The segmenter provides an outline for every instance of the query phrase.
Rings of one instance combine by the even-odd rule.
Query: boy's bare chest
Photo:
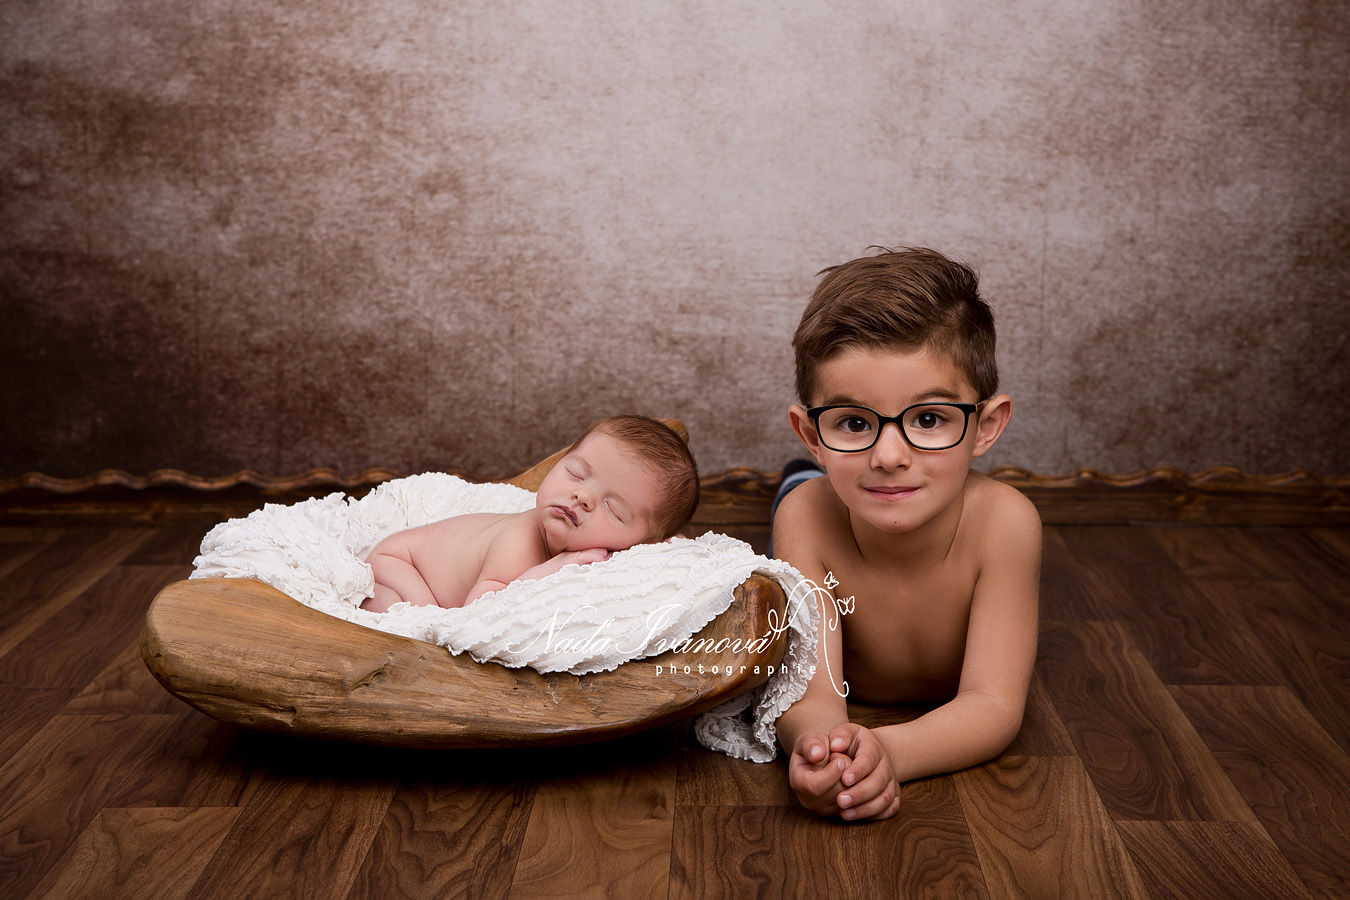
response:
[[[944,699],[954,693],[960,675],[976,575],[974,567],[959,560],[947,560],[946,564],[918,570],[868,570],[860,565],[851,572],[842,565],[833,577],[839,581],[832,593],[851,610],[841,617],[846,676],[858,701],[887,703]]]

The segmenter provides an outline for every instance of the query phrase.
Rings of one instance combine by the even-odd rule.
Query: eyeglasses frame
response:
[[[834,452],[843,453],[865,452],[875,446],[887,424],[895,424],[902,438],[912,449],[924,452],[939,452],[954,448],[962,443],[967,435],[970,416],[978,411],[988,400],[982,400],[975,403],[964,403],[944,401],[933,401],[916,403],[907,407],[895,416],[887,417],[868,407],[857,404],[831,404],[807,409],[806,413],[811,422],[822,445]],[[956,408],[964,414],[961,437],[953,443],[938,448],[918,447],[909,437],[903,425],[903,417],[910,411],[918,407],[945,406]],[[871,443],[866,446],[852,450],[840,450],[828,445],[821,434],[819,426],[819,417],[826,411],[842,408],[861,409],[872,413],[878,419],[878,427]]]

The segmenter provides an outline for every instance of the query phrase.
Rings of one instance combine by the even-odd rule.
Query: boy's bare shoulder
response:
[[[1038,511],[1033,503],[1016,488],[972,470],[967,487],[966,519],[981,544],[996,550],[1000,548],[1016,549],[1021,548],[1039,550],[1042,526]]]
[[[831,488],[826,477],[818,477],[801,484],[782,499],[774,516],[773,525],[775,547],[811,547],[823,552],[830,544],[849,536],[848,511]]]

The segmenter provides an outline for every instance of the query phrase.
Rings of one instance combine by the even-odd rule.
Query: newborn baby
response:
[[[601,420],[586,431],[548,473],[537,492],[535,509],[524,512],[467,514],[396,533],[382,540],[368,557],[375,579],[374,596],[363,602],[361,608],[381,613],[397,602],[453,608],[462,606],[513,581],[543,578],[569,564],[588,564],[639,543],[664,540],[675,534],[691,517],[698,501],[698,475],[691,452],[677,434],[657,420],[636,416],[618,416]]]

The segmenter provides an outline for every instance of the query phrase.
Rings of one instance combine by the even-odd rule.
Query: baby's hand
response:
[[[585,550],[564,552],[557,555],[554,559],[560,567],[571,564],[584,565],[605,560],[612,555],[609,550],[602,548],[593,548]]]
[[[528,581],[544,578],[557,572],[566,566],[573,564],[582,566],[607,559],[612,555],[609,550],[602,548],[594,548],[583,550],[562,552],[520,574],[515,581]],[[491,590],[499,589],[494,586]]]
[[[839,778],[841,787],[834,799],[842,817],[847,820],[889,818],[897,812],[899,804],[899,790],[890,756],[872,730],[853,723],[843,723],[832,729],[829,736],[829,747],[832,754],[851,760]]]
[[[789,783],[802,806],[808,810],[822,816],[831,816],[839,813],[836,797],[843,787],[840,777],[852,761],[849,757],[841,753],[832,753],[829,749],[829,736],[822,734],[804,734],[799,737],[793,748],[789,762]]]

